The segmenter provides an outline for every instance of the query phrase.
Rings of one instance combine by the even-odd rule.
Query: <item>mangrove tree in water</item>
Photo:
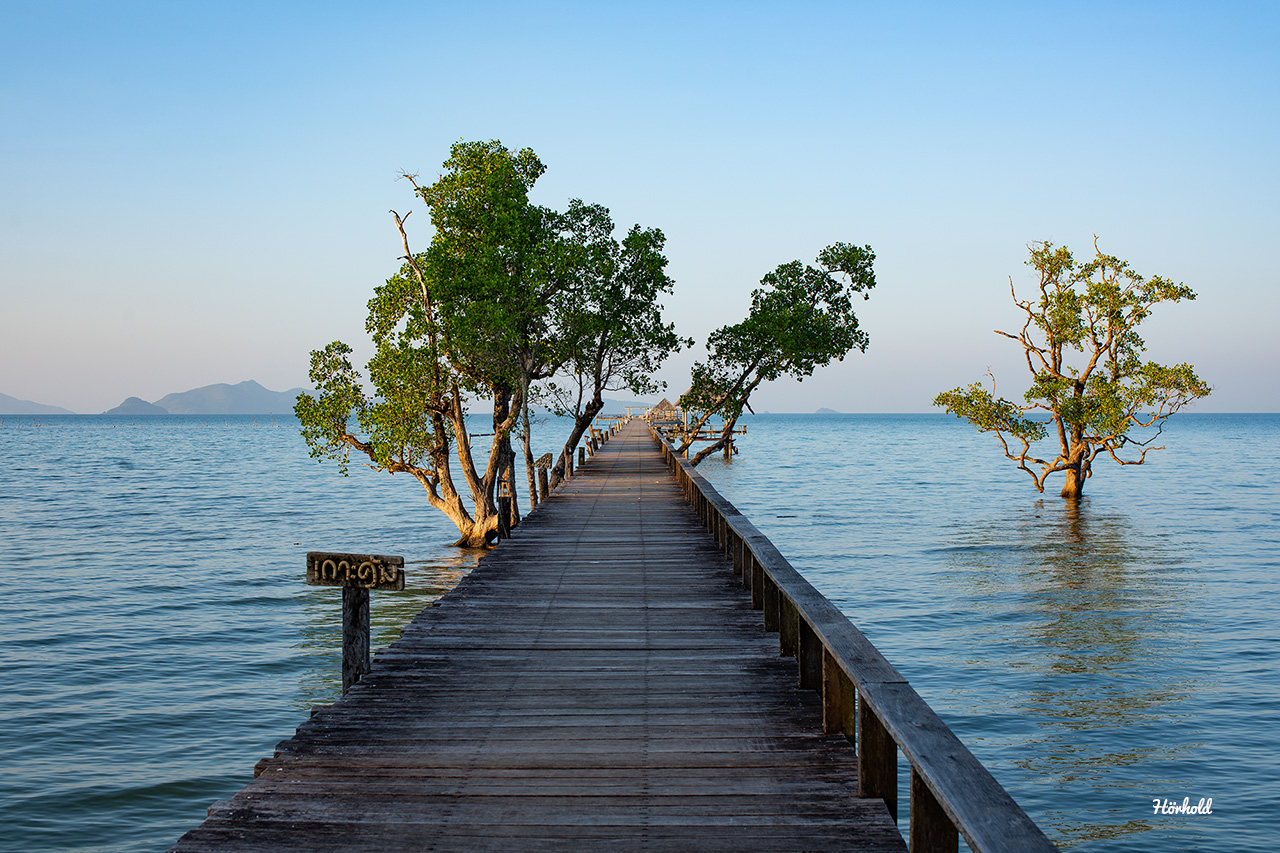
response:
[[[1020,404],[994,395],[994,388],[975,383],[939,394],[933,404],[970,421],[979,431],[995,433],[1007,457],[1029,474],[1041,493],[1050,474],[1064,473],[1063,498],[1079,498],[1097,457],[1104,453],[1120,465],[1144,464],[1148,451],[1165,448],[1153,445],[1166,419],[1187,404],[1211,393],[1189,364],[1166,366],[1144,359],[1145,343],[1137,330],[1158,303],[1196,299],[1192,289],[1159,276],[1146,278],[1134,271],[1127,262],[1099,251],[1095,237],[1093,258],[1081,264],[1068,249],[1045,242],[1031,245],[1028,263],[1039,275],[1038,294],[1029,300],[1019,299],[1010,278],[1010,295],[1024,318],[1020,332],[995,332],[1020,344],[1032,382]],[[1032,444],[1053,434],[1057,454],[1051,458],[1036,455]],[[1135,428],[1154,428],[1140,438],[1131,433]]]
[[[843,359],[853,348],[864,352],[869,340],[853,310],[855,293],[867,299],[875,283],[873,264],[875,255],[871,247],[837,243],[821,250],[813,267],[797,260],[779,266],[761,279],[761,286],[753,291],[750,312],[743,321],[714,330],[707,340],[707,360],[693,365],[691,387],[680,399],[680,405],[694,416],[676,448],[679,453],[687,452],[712,417],[722,418],[719,437],[692,457],[693,466],[718,450],[731,451],[734,426],[744,409],[750,410],[749,397],[760,384],[787,375],[801,381],[817,368]]]

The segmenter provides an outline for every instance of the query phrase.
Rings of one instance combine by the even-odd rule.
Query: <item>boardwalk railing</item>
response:
[[[733,570],[751,594],[753,608],[763,611],[764,630],[779,632],[781,653],[798,659],[800,687],[819,691],[823,701],[823,723],[826,733],[843,733],[856,748],[859,776],[859,796],[883,799],[896,820],[898,780],[897,753],[900,749],[910,765],[910,813],[908,841],[911,852],[958,850],[958,831],[975,853],[1002,851],[1053,851],[1057,849],[980,762],[851,621],[792,567],[770,540],[724,498],[651,428],[666,460],[700,520],[732,560]]]

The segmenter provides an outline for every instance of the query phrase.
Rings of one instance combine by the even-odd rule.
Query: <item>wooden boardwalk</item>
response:
[[[633,421],[531,515],[450,594],[409,623],[400,640],[376,656],[371,673],[336,704],[320,710],[258,767],[259,776],[231,800],[213,805],[207,821],[180,839],[172,851],[467,850],[751,851],[904,850],[903,838],[881,799],[858,799],[854,749],[842,734],[824,735],[819,694],[798,688],[797,660],[779,656],[778,634],[767,634],[722,550],[699,524],[642,421]]]

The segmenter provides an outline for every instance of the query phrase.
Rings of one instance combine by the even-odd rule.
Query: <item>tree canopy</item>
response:
[[[853,310],[855,293],[867,299],[869,290],[875,286],[874,253],[870,246],[836,243],[821,250],[813,266],[796,261],[780,265],[761,279],[761,286],[752,291],[750,312],[743,321],[714,330],[707,340],[707,359],[694,364],[690,389],[679,399],[682,407],[696,415],[677,450],[686,452],[713,416],[723,418],[719,439],[699,451],[690,462],[696,465],[713,452],[731,449],[733,430],[753,391],[762,383],[788,375],[802,381],[818,367],[842,360],[853,348],[864,352],[869,341]]]
[[[1028,263],[1038,274],[1038,295],[1029,300],[1019,299],[1010,278],[1010,295],[1024,317],[1020,332],[995,332],[1020,344],[1032,382],[1020,403],[995,396],[995,389],[976,383],[939,394],[933,404],[970,421],[979,431],[995,433],[1007,457],[1030,475],[1038,491],[1043,492],[1048,475],[1064,472],[1063,497],[1078,498],[1092,473],[1094,460],[1103,452],[1120,465],[1144,464],[1149,450],[1165,449],[1152,445],[1167,419],[1184,406],[1211,393],[1188,363],[1166,366],[1144,359],[1145,343],[1137,330],[1158,303],[1196,299],[1192,289],[1159,276],[1145,278],[1125,261],[1100,251],[1095,238],[1093,259],[1077,262],[1069,249],[1046,242],[1031,245]],[[1056,456],[1038,456],[1033,444],[1052,435],[1058,440]],[[1135,438],[1134,429],[1154,428],[1154,433]]]
[[[661,231],[636,228],[618,245],[607,209],[574,200],[564,214],[531,203],[527,193],[546,169],[531,149],[508,150],[499,142],[457,142],[437,181],[421,186],[414,176],[405,176],[430,211],[434,234],[426,252],[411,252],[405,216],[393,212],[404,250],[399,271],[378,288],[369,302],[366,328],[376,349],[367,366],[370,392],[350,359],[352,348],[339,341],[312,353],[311,378],[317,393],[300,395],[295,410],[313,457],[336,459],[345,473],[353,449],[374,469],[412,475],[424,486],[430,503],[447,514],[460,530],[459,545],[482,546],[495,534],[498,524],[495,495],[500,481],[516,495],[512,438],[523,418],[526,458],[530,464],[527,408],[539,382],[584,364],[589,314],[611,329],[647,329],[647,333],[607,333],[594,349],[605,362],[604,383],[638,384],[638,374],[611,365],[655,365],[679,344],[670,326],[662,325],[658,296],[669,291]],[[482,466],[475,463],[466,418],[471,401],[485,401],[491,412],[493,438]],[[455,464],[471,502],[454,483]],[[609,297],[616,289],[631,300]]]
[[[604,392],[624,389],[635,395],[651,394],[665,387],[652,378],[667,356],[694,342],[678,337],[672,324],[664,321],[658,299],[674,287],[666,273],[665,238],[659,229],[633,226],[620,242],[613,237],[614,226],[607,209],[573,200],[566,215],[567,231],[575,236],[577,283],[554,296],[552,315],[556,321],[556,336],[564,365],[558,376],[548,382],[538,395],[555,413],[575,419],[552,475],[562,477],[567,457],[597,414],[604,409]]]

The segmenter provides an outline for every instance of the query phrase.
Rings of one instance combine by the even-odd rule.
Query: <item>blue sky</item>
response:
[[[415,208],[401,169],[432,178],[457,139],[499,139],[511,147],[532,147],[549,167],[534,198],[557,208],[574,196],[608,205],[622,228],[636,222],[665,230],[676,292],[666,306],[681,333],[697,338],[744,315],[750,290],[767,270],[839,240],[874,246],[879,285],[859,311],[872,346],[802,383],[780,382],[756,392],[757,410],[927,411],[935,393],[993,372],[1008,395],[1024,386],[1016,351],[991,331],[1016,325],[1007,281],[1029,286],[1025,244],[1046,238],[1085,254],[1095,233],[1103,249],[1196,289],[1198,301],[1161,308],[1147,326],[1150,356],[1164,362],[1192,361],[1216,390],[1200,411],[1280,411],[1277,275],[1273,261],[1280,193],[1280,8],[1271,3],[615,3],[381,3],[371,10],[339,3],[53,3],[4,3],[0,42],[0,287],[0,392],[86,413],[211,383],[255,379],[276,391],[305,383],[308,351],[338,337],[362,347],[365,300],[397,266],[398,238],[387,210]],[[661,375],[679,392],[696,351],[673,358]],[[425,209],[410,220],[417,247],[431,239]]]

